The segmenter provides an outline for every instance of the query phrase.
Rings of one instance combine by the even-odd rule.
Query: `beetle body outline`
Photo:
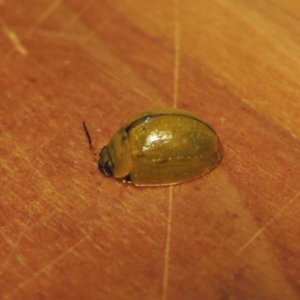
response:
[[[146,112],[129,119],[122,128],[117,131],[108,144],[101,151],[98,165],[101,172],[106,175],[122,179],[127,182],[132,182],[137,186],[157,186],[178,184],[201,177],[215,168],[220,162],[223,156],[223,147],[215,131],[208,125],[192,114],[183,110],[173,108],[171,109],[159,109]]]

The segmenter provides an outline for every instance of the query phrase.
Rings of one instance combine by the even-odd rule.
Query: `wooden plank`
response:
[[[154,1],[34,0],[27,2],[16,0],[0,0],[0,7],[0,168],[1,184],[0,207],[0,294],[2,299],[285,299],[300,299],[299,223],[300,177],[300,76],[299,1],[219,0]],[[197,115],[215,129],[224,145],[225,155],[221,165],[208,175],[198,180],[172,187],[138,188],[102,176],[97,169],[98,153],[125,120],[142,111],[162,107],[177,107],[186,109]],[[86,121],[95,147],[91,152],[81,122]]]

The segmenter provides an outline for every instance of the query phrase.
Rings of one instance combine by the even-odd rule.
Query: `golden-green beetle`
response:
[[[204,175],[216,167],[219,163],[223,155],[223,148],[217,135],[213,129],[188,111],[172,108],[170,109],[159,109],[143,113],[127,121],[123,127],[113,136],[108,145],[104,147],[100,153],[99,164],[99,169],[104,175],[122,179],[126,182],[131,182],[138,186],[155,186],[176,184],[191,180]]]

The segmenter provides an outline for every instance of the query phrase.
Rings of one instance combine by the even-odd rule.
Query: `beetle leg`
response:
[[[130,175],[126,175],[128,176],[124,177],[123,182],[126,184],[131,184],[132,182]]]

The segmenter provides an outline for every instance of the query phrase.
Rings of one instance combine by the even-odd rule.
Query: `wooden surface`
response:
[[[300,83],[300,4],[298,0],[186,0],[162,1],[30,0],[0,0],[0,168],[1,184],[0,207],[0,299],[160,299],[165,300],[184,299],[300,299],[300,293]],[[187,109],[196,114],[215,129],[224,145],[225,155],[221,165],[210,174],[198,180],[170,188],[136,188],[102,176],[97,168],[97,154],[126,119],[145,110],[171,106]],[[94,151],[90,151],[82,126],[85,119],[94,142]]]

